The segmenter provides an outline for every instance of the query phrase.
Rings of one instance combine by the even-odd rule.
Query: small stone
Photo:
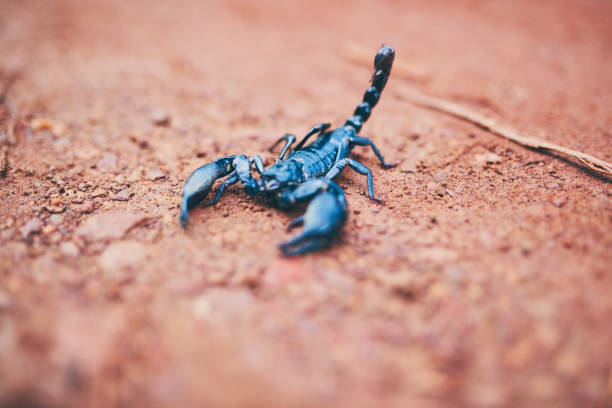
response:
[[[103,189],[99,188],[97,189],[96,189],[92,192],[91,197],[92,198],[102,197],[107,195],[107,192]]]
[[[43,196],[46,198],[50,198],[53,195],[55,195],[59,193],[59,190],[56,188],[58,187],[52,187],[48,189],[47,189],[44,194]]]
[[[558,194],[554,196],[553,196],[551,200],[552,204],[557,207],[560,208],[564,206],[567,202],[567,196],[562,194]]]
[[[429,293],[433,298],[440,299],[447,298],[450,294],[450,290],[447,285],[440,283],[434,283],[429,289]]]
[[[133,183],[137,182],[141,180],[141,172],[138,170],[134,170],[127,176],[126,181],[128,183]]]
[[[491,152],[486,152],[488,153],[479,154],[475,155],[474,160],[474,162],[478,165],[484,166],[488,164],[497,163],[501,162],[503,158],[496,154]]]
[[[57,199],[53,199],[48,202],[48,203],[44,205],[44,208],[50,213],[54,214],[61,213],[65,211],[65,205],[61,200]]]
[[[405,173],[416,173],[417,171],[417,166],[416,162],[412,161],[408,161],[401,164],[400,168],[400,172]]]
[[[520,245],[522,254],[526,256],[531,254],[533,250],[533,245],[530,241],[526,240],[523,240]]]
[[[66,125],[62,121],[45,118],[36,118],[31,121],[30,125],[33,130],[50,130],[54,136],[58,137],[64,134],[66,129]]]
[[[116,167],[117,163],[117,157],[115,154],[106,152],[108,153],[103,154],[102,158],[96,163],[97,168],[101,169],[102,170],[108,170],[113,169]]]
[[[8,218],[7,218],[5,222],[0,225],[0,229],[9,228],[13,226],[15,221],[15,219],[10,217]]]
[[[113,184],[110,186],[110,190],[114,193],[117,193],[123,190],[124,188],[124,186],[119,184]]]
[[[171,121],[171,118],[168,112],[160,108],[156,108],[151,114],[151,120],[155,126],[169,126]]]
[[[111,197],[112,200],[119,201],[128,201],[130,198],[132,194],[127,190],[123,190],[112,196]]]
[[[54,225],[46,225],[42,228],[42,232],[45,234],[50,234],[54,232],[55,232],[56,228]]]
[[[91,201],[86,201],[81,204],[72,207],[72,210],[76,212],[77,213],[82,213],[86,214],[90,213],[94,211],[95,207],[94,203]]]
[[[98,262],[104,271],[108,274],[114,275],[111,277],[122,277],[124,272],[125,272],[137,269],[144,261],[146,257],[146,250],[143,244],[137,242],[127,241],[119,242],[109,245],[107,248],[98,259]]]
[[[154,181],[155,180],[161,179],[167,176],[159,169],[155,168],[157,169],[150,169],[147,173],[147,178]]]
[[[70,257],[75,257],[79,255],[79,248],[73,242],[69,241],[68,242],[64,242],[60,244],[59,249],[61,253],[65,256]]]
[[[75,194],[74,195],[71,199],[71,202],[75,204],[80,204],[84,202],[85,200],[85,196],[83,193],[79,192]]]
[[[427,184],[427,188],[430,192],[439,197],[444,197],[445,193],[445,189],[441,187],[441,185],[440,184],[433,181]]]
[[[107,240],[119,239],[125,235],[129,230],[149,217],[144,214],[140,214],[124,211],[114,211],[96,215],[89,219],[83,224],[77,228],[76,235],[88,241]]]
[[[42,228],[42,222],[37,218],[33,218],[24,225],[20,230],[21,234],[24,239],[27,239],[31,234],[40,232]]]

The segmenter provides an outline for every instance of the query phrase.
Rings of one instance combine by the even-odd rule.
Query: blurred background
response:
[[[513,145],[471,125],[410,105],[402,96],[407,89],[447,99],[537,137],[612,161],[612,2],[601,0],[567,1],[232,1],[0,0],[0,403],[0,407],[312,406],[395,407],[611,406],[612,402],[612,299],[611,184],[565,162]],[[287,237],[286,224],[300,212],[285,214],[232,188],[216,207],[195,209],[189,230],[181,230],[177,220],[183,182],[198,165],[232,154],[261,154],[268,165],[275,159],[265,148],[286,131],[301,136],[319,122],[341,125],[359,102],[370,78],[374,55],[383,42],[395,47],[397,56],[386,90],[361,134],[372,138],[388,160],[401,165],[383,171],[369,149],[355,149],[355,156],[374,171],[375,190],[386,202],[375,206],[364,195],[365,179],[348,171],[337,180],[347,193],[351,214],[342,234],[330,250],[298,259],[280,259],[276,245]]]

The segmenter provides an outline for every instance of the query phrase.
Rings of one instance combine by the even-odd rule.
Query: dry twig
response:
[[[454,103],[405,89],[401,89],[397,94],[403,99],[420,106],[438,111],[472,123],[492,133],[512,141],[523,146],[566,158],[580,166],[601,175],[612,178],[612,164],[585,153],[574,150],[543,140],[523,134],[507,126],[500,124],[495,120],[484,116]]]

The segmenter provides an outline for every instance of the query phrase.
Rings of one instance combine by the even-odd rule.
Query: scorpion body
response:
[[[281,208],[289,209],[301,202],[310,201],[304,215],[290,222],[289,229],[301,225],[305,226],[302,233],[291,240],[280,245],[283,255],[296,255],[319,249],[329,244],[345,222],[348,214],[348,206],[342,189],[332,181],[347,165],[359,173],[367,176],[368,197],[380,203],[379,198],[374,195],[372,173],[369,168],[349,157],[353,146],[370,146],[384,168],[396,165],[387,163],[371,139],[357,136],[363,124],[369,117],[372,109],[377,103],[388,79],[395,54],[394,49],[384,44],[374,58],[374,72],[370,86],[365,93],[362,101],[342,127],[329,131],[331,123],[321,123],[312,128],[293,149],[289,150],[297,138],[292,134],[285,134],[269,148],[270,152],[283,141],[284,145],[274,165],[265,170],[260,156],[249,158],[243,155],[230,156],[205,165],[194,171],[183,186],[183,200],[180,217],[181,225],[185,228],[189,220],[188,212],[207,196],[216,179],[229,175],[220,185],[214,198],[209,204],[216,204],[227,187],[240,181],[244,186],[245,192],[251,196],[264,195]],[[252,178],[251,171],[252,166],[261,175],[259,179]],[[309,138],[317,134],[317,138],[309,144],[305,145]]]

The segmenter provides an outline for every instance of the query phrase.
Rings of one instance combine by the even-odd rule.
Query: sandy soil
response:
[[[449,99],[538,137],[612,161],[612,3],[605,1],[420,2],[324,1],[293,2],[229,1],[224,3],[60,0],[52,1],[0,0],[0,216],[0,407],[325,406],[352,407],[431,407],[578,406],[609,407],[612,403],[612,185],[565,162],[501,140],[469,124],[412,106],[397,96],[402,86]],[[324,120],[340,125],[360,100],[371,71],[347,58],[346,50],[356,47],[375,53],[383,40],[397,48],[396,61],[413,70],[413,78],[394,74],[362,135],[372,137],[389,160],[402,162],[396,169],[382,170],[369,149],[357,149],[353,155],[374,170],[375,190],[386,202],[377,206],[364,197],[365,179],[347,170],[338,180],[350,204],[350,217],[337,243],[327,251],[294,260],[280,258],[276,245],[290,236],[284,229],[295,213],[283,213],[232,188],[215,208],[196,209],[187,232],[177,223],[182,183],[196,166],[232,153],[261,154],[269,164],[274,158],[264,148],[284,132],[303,133]]]

